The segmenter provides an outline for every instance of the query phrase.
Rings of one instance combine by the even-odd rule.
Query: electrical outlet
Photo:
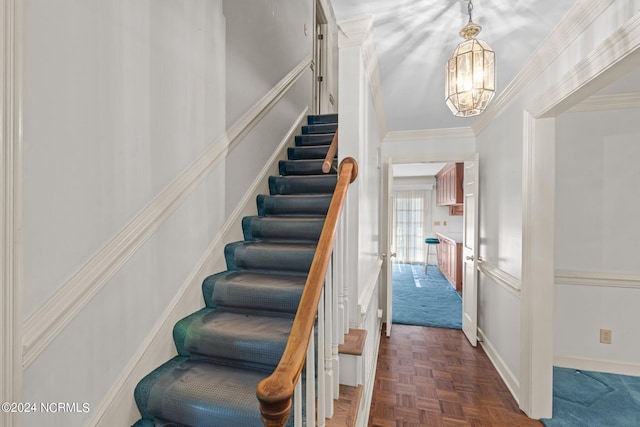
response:
[[[611,344],[612,342],[612,331],[607,329],[600,329],[600,343],[607,344]]]
[[[447,225],[447,221],[443,221],[443,226],[446,226]]]

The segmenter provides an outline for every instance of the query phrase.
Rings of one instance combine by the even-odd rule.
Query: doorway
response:
[[[431,176],[432,181],[422,180],[423,187],[430,185],[434,195],[433,206],[437,204],[435,198],[435,181],[432,177],[447,163],[455,163],[459,162],[477,165],[478,160],[476,152],[465,155],[452,155],[440,154],[425,155],[422,159],[413,158],[404,160],[392,159],[385,159],[383,175],[389,174],[389,182],[382,186],[384,193],[382,197],[383,204],[386,204],[389,220],[385,221],[387,240],[386,247],[390,249],[389,253],[396,254],[398,248],[393,236],[393,216],[392,209],[394,198],[395,200],[393,188],[404,189],[421,185],[410,181],[396,185],[393,169],[397,171],[432,167],[433,171],[429,173],[403,172],[396,172],[395,175],[420,175],[424,177]],[[467,318],[474,320],[466,332],[471,344],[475,346],[477,342],[477,293],[475,289],[477,283],[476,264],[477,260],[475,256],[470,259],[471,265],[470,269],[475,273],[466,275],[469,282],[467,289],[474,291],[467,293],[466,303],[463,295],[462,300],[466,306]],[[451,221],[451,216],[447,215],[442,219],[432,216],[431,220],[424,228],[420,241],[422,248],[427,249],[424,239],[440,232],[445,235],[452,230],[444,227],[458,225],[456,239],[460,244],[464,244],[464,221],[465,215]],[[389,336],[394,317],[393,302],[393,275],[388,270],[386,291],[383,296],[383,305],[386,309],[387,334]],[[472,227],[468,246],[473,252],[477,246],[472,242],[477,242],[477,227]],[[474,209],[473,213],[467,213],[466,217],[471,218],[473,224],[477,224],[477,205],[471,201],[470,206]],[[478,182],[477,176],[469,182],[476,187]],[[392,261],[386,263],[389,270],[394,268]],[[477,191],[469,193],[475,198]],[[432,270],[437,271],[438,266],[434,265]],[[424,263],[420,266],[424,270]],[[466,289],[463,283],[462,290]],[[411,261],[415,262],[415,256]],[[426,263],[426,254],[424,259]],[[416,283],[420,284],[418,279]]]

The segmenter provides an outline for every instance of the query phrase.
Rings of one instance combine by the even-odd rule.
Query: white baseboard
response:
[[[87,425],[108,427],[132,425],[140,416],[133,398],[135,386],[143,377],[160,365],[176,355],[172,332],[175,323],[187,315],[202,308],[203,304],[201,289],[202,280],[209,275],[226,269],[224,257],[224,247],[226,243],[242,239],[241,221],[244,216],[256,214],[255,197],[261,193],[268,193],[267,177],[278,172],[278,161],[286,157],[286,148],[291,145],[310,108],[306,106],[257,177],[248,191],[228,219],[191,274],[185,281],[176,295],[109,392],[95,410]]]
[[[492,363],[510,391],[517,403],[519,403],[520,388],[519,381],[508,367],[481,329],[478,328],[478,333],[481,345]]]
[[[554,365],[560,367],[582,370],[617,374],[635,376],[640,376],[640,364],[628,363],[606,360],[601,360],[575,357],[566,355],[554,355]]]

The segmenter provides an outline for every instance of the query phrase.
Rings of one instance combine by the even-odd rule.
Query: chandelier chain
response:
[[[469,23],[472,23],[472,17],[473,5],[472,0],[469,0],[468,3],[468,7]]]

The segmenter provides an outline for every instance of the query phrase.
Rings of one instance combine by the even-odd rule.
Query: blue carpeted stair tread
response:
[[[321,145],[317,146],[312,146],[290,147],[287,150],[288,160],[303,160],[320,159],[324,159],[327,154],[329,149],[329,145]]]
[[[296,312],[306,280],[306,274],[295,275],[291,274],[269,274],[250,272],[226,271],[207,277],[203,282],[202,288],[205,302],[208,307],[222,307],[242,309],[268,310],[274,312],[288,313],[293,316]]]
[[[245,241],[252,241],[267,240],[271,241],[306,242],[317,243],[324,224],[324,217],[296,217],[278,216],[270,217],[250,216],[243,218],[242,225]]]
[[[269,176],[269,189],[271,195],[282,194],[280,195],[293,194],[332,194],[335,188],[337,181],[337,175],[321,175],[299,176]]]
[[[228,270],[250,270],[264,272],[301,273],[308,272],[315,252],[316,244],[288,243],[258,242],[249,242],[241,241],[228,244],[225,248],[225,256]]]
[[[319,175],[323,174],[322,167],[325,160],[310,159],[305,160],[281,160],[279,163],[279,171],[280,175]],[[331,174],[335,174],[338,166],[337,160],[334,159],[331,170],[327,173]]]
[[[191,360],[185,357],[177,357],[166,363],[157,369],[139,383],[135,393],[136,401],[144,417],[151,419],[157,418],[184,426],[262,426],[259,409],[259,404],[255,394],[257,384],[269,374],[269,372],[232,367]]]
[[[317,134],[295,135],[295,145],[299,147],[318,146],[330,145],[334,137],[334,133],[328,133],[324,134]]]
[[[292,317],[282,317],[253,314],[244,314],[209,308],[205,308],[190,315],[178,322],[174,328],[174,337],[179,355],[187,356],[196,354],[201,357],[222,360],[233,360],[235,364],[265,365],[275,369],[283,353],[293,321]]]
[[[316,124],[334,123],[338,123],[338,114],[330,113],[331,114],[309,115],[307,118],[307,122],[309,125]]]
[[[278,215],[297,216],[303,217],[306,216],[317,216],[319,215],[326,216],[331,200],[332,194],[295,194],[293,195],[258,195],[257,199],[258,211],[258,216],[274,216]]]
[[[313,124],[302,126],[302,135],[317,134],[322,134],[335,133],[337,129],[337,123],[331,123],[327,124]]]

